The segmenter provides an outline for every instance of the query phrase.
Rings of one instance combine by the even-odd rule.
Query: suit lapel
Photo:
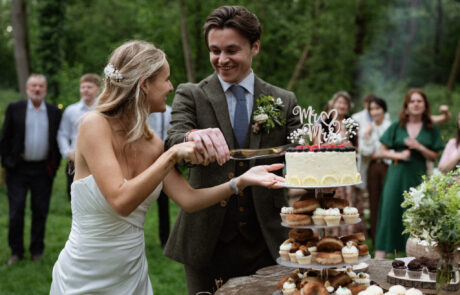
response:
[[[207,84],[203,85],[203,89],[211,104],[213,108],[220,128],[225,138],[230,149],[235,148],[235,144],[233,130],[230,119],[229,114],[227,102],[226,98],[219,80],[215,72],[209,79]]]

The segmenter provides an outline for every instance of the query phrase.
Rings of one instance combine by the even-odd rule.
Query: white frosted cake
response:
[[[289,149],[285,155],[286,167],[286,173],[285,178],[288,185],[309,186],[328,186],[352,184],[361,182],[361,175],[357,172],[356,157],[356,153],[353,147],[348,147],[331,145],[321,146],[321,149],[317,147],[301,146]]]

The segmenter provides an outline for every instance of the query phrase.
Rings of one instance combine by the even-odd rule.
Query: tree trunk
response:
[[[22,97],[26,97],[26,82],[29,75],[29,61],[28,48],[27,19],[26,6],[24,2],[20,0],[12,0],[11,5],[11,12],[13,32],[14,46],[14,52],[16,67],[18,83],[19,89]]]
[[[437,15],[435,27],[435,31],[434,50],[435,56],[438,57],[440,52],[440,41],[442,30],[442,19],[443,15],[442,4],[442,0],[437,0]]]
[[[402,79],[405,73],[407,66],[408,60],[413,43],[417,34],[418,26],[418,21],[416,17],[412,15],[410,22],[409,35],[409,39],[405,47],[403,55],[401,62],[400,72],[399,73],[398,80]],[[415,11],[416,8],[419,3],[419,0],[412,0],[410,4],[410,11]]]
[[[449,77],[447,85],[447,91],[450,92],[453,90],[454,85],[460,64],[460,38],[457,45],[456,53]]]
[[[364,0],[356,0],[355,28],[354,41],[354,69],[353,73],[354,77],[353,81],[353,89],[350,91],[352,95],[354,104],[357,105],[359,104],[359,76],[360,74],[358,65],[359,57],[363,52],[363,48],[365,32],[366,23],[365,18],[363,12]]]
[[[187,30],[186,17],[186,9],[185,0],[179,0],[180,11],[181,19],[180,24],[181,36],[184,53],[185,63],[186,63],[187,77],[189,82],[195,82],[195,73],[193,60],[191,55],[191,51],[189,39],[189,35]]]

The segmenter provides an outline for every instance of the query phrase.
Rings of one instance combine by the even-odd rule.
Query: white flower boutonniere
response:
[[[252,128],[253,132],[257,134],[263,128],[268,135],[271,129],[277,126],[284,126],[285,122],[285,118],[283,116],[281,111],[284,106],[280,97],[276,99],[271,96],[267,96],[262,93],[256,101],[256,108],[253,114],[253,121]]]

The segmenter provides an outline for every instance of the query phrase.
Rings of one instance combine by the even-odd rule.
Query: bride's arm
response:
[[[200,189],[193,189],[189,184],[182,174],[173,168],[165,178],[163,184],[163,189],[168,196],[183,209],[189,213],[198,211],[217,203],[225,198],[230,197],[233,193],[229,182],[224,183],[213,187]],[[283,168],[283,163],[263,166],[255,166],[240,176],[232,179],[240,191],[249,186],[257,185],[272,188],[281,188],[283,185],[279,182],[284,182],[284,178],[268,172],[277,170]]]
[[[144,171],[129,181],[125,181],[123,176],[121,167],[116,157],[112,144],[112,131],[106,118],[99,114],[95,113],[90,113],[85,118],[80,127],[77,143],[77,150],[88,168],[90,174],[92,174],[100,190],[111,207],[119,214],[123,216],[127,216],[140,205],[172,169],[177,161],[186,158],[193,163],[200,163],[199,156],[195,151],[193,143],[184,143],[172,148],[165,152],[151,165]]]

